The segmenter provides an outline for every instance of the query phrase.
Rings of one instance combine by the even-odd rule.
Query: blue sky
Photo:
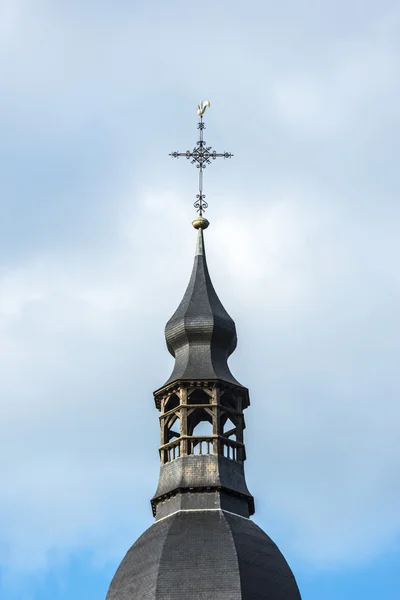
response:
[[[196,236],[191,225],[198,173],[184,161],[172,161],[167,153],[192,147],[196,140],[196,103],[210,97],[205,138],[215,149],[234,152],[234,158],[207,168],[205,183],[210,224],[206,240],[210,272],[221,299],[236,322],[239,342],[230,364],[234,375],[250,389],[252,403],[246,415],[247,481],[256,501],[256,522],[277,542],[295,572],[304,600],[398,599],[400,512],[399,390],[399,216],[400,86],[398,73],[400,10],[395,1],[281,2],[222,0],[211,5],[182,2],[2,0],[0,4],[0,464],[0,596],[8,600],[88,600],[104,598],[112,575],[127,549],[152,522],[149,502],[158,478],[158,417],[151,394],[169,377],[173,362],[166,349],[162,329],[183,295],[191,270]]]

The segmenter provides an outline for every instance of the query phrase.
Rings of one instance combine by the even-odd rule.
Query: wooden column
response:
[[[211,402],[213,409],[213,435],[221,436],[221,427],[220,410],[219,406],[220,402],[220,391],[218,387],[214,385],[213,392]],[[222,445],[219,437],[213,439],[213,453],[216,455],[221,454],[223,451]]]
[[[182,438],[180,444],[180,456],[187,456],[189,452],[188,445],[188,440],[185,438],[188,434],[188,428],[187,415],[188,407],[187,403],[188,393],[188,387],[181,387],[179,391],[180,403],[180,434]]]

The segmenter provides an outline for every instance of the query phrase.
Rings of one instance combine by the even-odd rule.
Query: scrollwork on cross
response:
[[[203,116],[207,107],[210,107],[210,101],[207,100],[200,103],[197,108],[198,115],[200,116],[200,120],[198,124],[198,128],[200,132],[200,138],[193,150],[188,150],[182,153],[178,151],[169,154],[174,158],[185,157],[199,169],[199,192],[196,196],[196,200],[194,206],[201,217],[208,206],[208,204],[205,200],[205,196],[203,192],[203,171],[212,161],[218,158],[230,158],[234,155],[229,152],[218,153],[210,146],[206,146],[206,143],[203,138],[203,132],[205,128],[205,125],[203,121]]]

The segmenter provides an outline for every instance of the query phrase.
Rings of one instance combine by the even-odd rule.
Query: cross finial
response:
[[[199,192],[196,196],[196,201],[194,205],[201,217],[208,206],[208,204],[205,200],[205,196],[203,192],[203,171],[206,167],[206,166],[211,164],[211,160],[221,157],[225,159],[233,157],[233,154],[228,152],[218,153],[210,146],[206,146],[206,143],[203,139],[203,130],[205,129],[205,125],[203,121],[203,116],[207,107],[211,105],[210,101],[206,100],[201,102],[197,107],[197,112],[200,118],[198,125],[198,128],[200,132],[200,138],[196,146],[193,150],[187,150],[184,154],[176,151],[169,155],[175,158],[184,157],[191,160],[191,161],[199,170]]]

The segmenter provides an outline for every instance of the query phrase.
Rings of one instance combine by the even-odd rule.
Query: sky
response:
[[[400,117],[399,98],[400,9],[397,1],[254,0],[206,3],[108,0],[0,0],[0,509],[0,596],[6,600],[94,600],[105,598],[110,580],[128,548],[152,522],[150,503],[158,479],[158,417],[152,394],[172,372],[172,359],[165,347],[164,326],[182,297],[191,272],[196,234],[192,226],[198,173],[185,159],[173,160],[167,153],[192,149],[197,139],[196,103],[209,98],[204,137],[216,150],[234,152],[231,161],[217,161],[204,173],[210,226],[206,233],[208,264],[217,293],[238,327],[238,348],[229,361],[234,376],[250,389],[251,406],[246,412],[247,482],[256,502],[255,521],[275,540],[293,569],[304,600],[397,600],[400,596],[400,446],[398,442],[400,374],[399,188]]]

